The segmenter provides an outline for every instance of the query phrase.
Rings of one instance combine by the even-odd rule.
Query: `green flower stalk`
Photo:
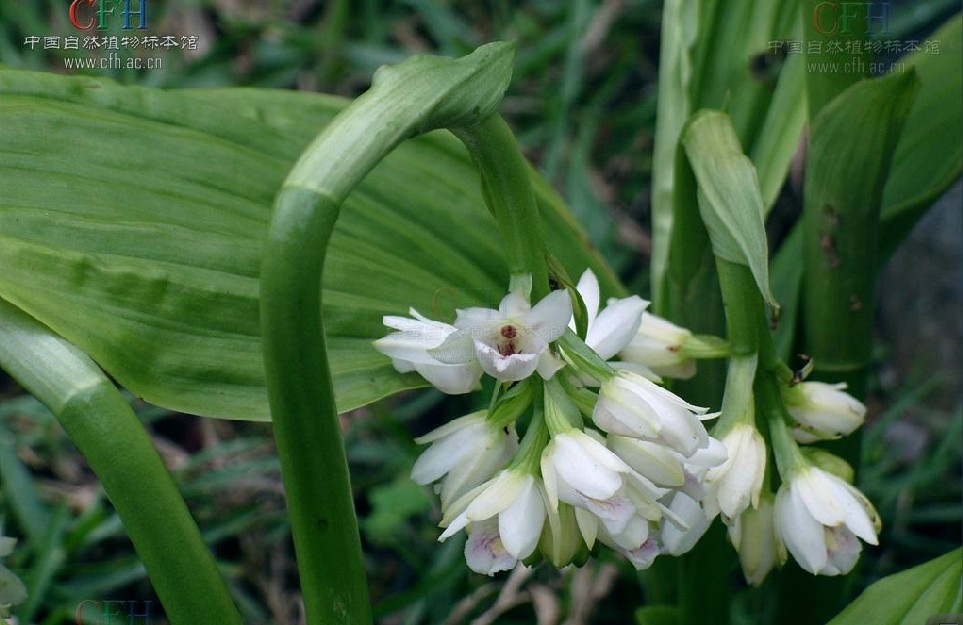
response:
[[[260,313],[268,394],[288,502],[308,625],[365,625],[372,622],[363,559],[325,345],[321,283],[325,251],[344,199],[374,166],[403,140],[434,128],[476,126],[493,115],[510,78],[512,45],[495,43],[484,46],[470,56],[457,60],[421,56],[376,73],[372,88],[334,119],[304,152],[279,191],[262,259]]]

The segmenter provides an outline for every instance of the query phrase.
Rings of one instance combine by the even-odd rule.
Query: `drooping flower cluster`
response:
[[[574,288],[555,290],[532,306],[529,299],[530,282],[518,281],[496,309],[474,308],[458,310],[453,324],[428,319],[411,309],[411,318],[385,317],[385,325],[397,331],[374,343],[401,372],[416,371],[443,392],[456,394],[478,389],[482,374],[497,380],[490,408],[450,421],[417,441],[431,446],[416,461],[411,475],[418,484],[433,484],[442,501],[441,541],[466,531],[466,561],[471,569],[486,575],[543,559],[558,567],[581,562],[600,543],[624,555],[637,569],[647,568],[659,554],[679,555],[691,549],[718,515],[727,526],[749,583],[758,584],[791,553],[807,571],[835,575],[851,569],[861,550],[859,539],[875,545],[879,521],[867,499],[844,480],[815,466],[796,444],[848,434],[861,424],[865,408],[837,387],[812,382],[784,387],[782,399],[793,423],[771,426],[772,447],[757,426],[752,392],[757,360],[733,356],[720,420],[711,437],[703,422],[719,415],[689,403],[661,386],[661,377],[692,377],[697,358],[727,355],[727,346],[718,339],[698,336],[646,311],[648,303],[636,296],[610,300],[602,307],[597,276],[587,270]],[[775,452],[783,484],[774,496],[770,485],[769,452]]]
[[[771,570],[782,565],[790,552],[803,569],[818,575],[839,575],[851,571],[862,549],[860,539],[875,546],[880,527],[878,516],[868,499],[847,481],[854,475],[845,461],[821,449],[800,449],[797,442],[836,438],[841,431],[852,432],[862,421],[863,405],[836,387],[814,382],[783,386],[783,411],[792,416],[789,424],[779,415],[770,420],[771,448],[757,427],[752,388],[756,366],[756,357],[732,357],[721,418],[712,432],[720,438],[727,451],[728,459],[705,472],[703,482],[708,492],[700,504],[707,520],[718,515],[728,527],[730,541],[737,550],[747,582],[759,586]],[[783,481],[775,495],[769,485],[774,473]],[[768,459],[772,451],[777,465],[771,468]]]
[[[814,574],[825,575],[847,574],[855,566],[862,549],[860,539],[870,545],[877,545],[881,522],[874,507],[865,495],[851,484],[853,471],[844,460],[824,450],[801,450],[797,444],[837,438],[852,432],[862,425],[866,410],[863,404],[843,391],[845,384],[831,385],[819,382],[803,382],[784,386],[782,394],[787,411],[795,423],[792,429],[780,421],[774,424],[772,436],[782,482],[775,497],[773,512],[776,539],[782,542],[802,568]]]

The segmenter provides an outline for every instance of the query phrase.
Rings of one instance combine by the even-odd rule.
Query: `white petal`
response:
[[[568,486],[589,498],[602,500],[611,497],[622,485],[621,472],[626,472],[631,469],[610,451],[596,441],[576,430],[571,433],[556,436],[553,441],[555,445],[552,455],[552,462],[559,479]]]
[[[850,499],[850,495],[843,485],[842,480],[833,475],[816,468],[810,468],[796,475],[792,481],[794,490],[797,495],[806,506],[814,519],[824,525],[831,527],[839,526],[846,522],[846,500]]]
[[[873,506],[863,493],[854,487],[840,480],[844,489],[848,492],[849,496],[844,502],[846,514],[845,526],[857,536],[869,544],[878,545],[878,535],[880,521],[878,514]]]
[[[571,298],[566,290],[558,290],[549,294],[533,307],[526,320],[526,324],[534,334],[547,343],[554,341],[563,335],[568,327],[568,323],[572,316]]]
[[[597,317],[600,306],[600,288],[597,278],[591,269],[586,269],[581,276],[576,288],[581,296],[586,309],[588,321],[588,326],[592,325]]]
[[[560,369],[564,367],[564,361],[554,355],[550,350],[547,349],[541,352],[538,361],[537,370],[540,376],[546,380],[551,379]]]
[[[465,493],[488,480],[498,471],[506,466],[514,456],[517,449],[517,437],[512,429],[511,434],[498,433],[494,438],[489,440],[484,448],[475,450],[453,467],[443,481],[440,493],[442,508],[446,509],[451,502],[460,497]]]
[[[465,429],[472,428],[477,430],[477,426],[485,423],[486,419],[487,411],[481,410],[449,421],[423,436],[414,439],[417,444],[421,445],[431,443],[435,441],[452,435],[460,430]]]
[[[501,472],[483,492],[468,506],[466,513],[470,521],[481,521],[495,516],[510,506],[527,483],[524,475],[516,471],[505,470]]]
[[[474,344],[468,331],[457,331],[452,333],[436,346],[426,352],[431,360],[425,361],[421,360],[417,362],[428,364],[438,364],[455,365],[468,363],[474,360]]]
[[[458,329],[469,334],[470,338],[476,339],[488,334],[497,332],[502,316],[497,310],[487,308],[475,307],[456,310],[456,319],[453,325]]]
[[[444,342],[444,337],[437,341],[408,336],[399,332],[390,334],[374,341],[373,345],[376,350],[394,360],[406,361],[412,363],[436,363],[440,362],[429,354],[429,350]]]
[[[654,539],[650,538],[640,547],[625,553],[631,564],[638,570],[648,569],[661,552],[658,544]]]
[[[647,303],[637,296],[631,296],[614,302],[606,307],[589,327],[585,342],[590,347],[595,350],[602,359],[608,360],[621,351],[636,333],[643,312]]]
[[[629,522],[622,533],[612,536],[613,541],[619,546],[628,551],[639,549],[647,541],[649,534],[649,523],[646,519],[636,516]]]
[[[540,463],[541,473],[546,494],[549,504],[550,510],[557,510],[559,502],[557,484],[557,474],[552,459],[554,454],[555,444],[553,440],[543,451]]]
[[[617,493],[613,496],[605,500],[583,499],[581,505],[597,516],[611,535],[621,534],[635,515],[635,508],[627,497],[621,493]]]
[[[468,425],[455,430],[432,443],[432,445],[419,456],[414,465],[411,476],[416,483],[424,485],[438,480],[477,448],[479,437],[487,438],[486,426],[482,423]]]
[[[529,314],[532,309],[526,297],[516,290],[508,293],[501,301],[499,307],[499,311],[501,318],[517,318],[524,317]]]
[[[858,538],[844,526],[840,528],[825,528],[828,557],[827,565],[823,569],[822,574],[835,575],[848,573],[852,570],[859,558],[862,550],[862,546]]]
[[[812,517],[807,507],[794,491],[795,480],[779,489],[776,498],[776,517],[779,536],[789,551],[803,569],[816,574],[826,566],[828,556],[825,540],[824,526]]]
[[[666,552],[675,555],[681,555],[691,550],[710,526],[712,519],[708,519],[697,501],[678,491],[673,497],[669,509],[685,522],[689,529],[682,530],[673,523],[663,523],[662,530],[662,540]]]
[[[542,498],[535,485],[533,476],[527,474],[521,488],[515,499],[499,516],[499,533],[506,550],[518,559],[524,559],[533,553],[540,537],[545,518],[545,509]]]
[[[468,393],[478,388],[482,370],[477,360],[464,364],[451,365],[441,364],[415,364],[415,370],[436,388],[446,394],[455,395]]]
[[[512,354],[508,356],[503,356],[495,349],[480,341],[475,341],[475,347],[478,360],[485,372],[503,382],[510,382],[519,381],[528,377],[534,372],[539,363],[539,355],[528,353]]]
[[[603,386],[603,391],[593,410],[592,418],[598,427],[610,434],[641,439],[652,439],[656,438],[662,423],[654,418],[648,411],[638,411],[631,409],[616,399],[610,394],[605,394]]]
[[[686,459],[687,464],[693,465],[697,467],[708,469],[721,465],[728,459],[728,452],[726,447],[720,440],[710,437],[708,446],[700,449]]]
[[[709,438],[706,429],[695,416],[687,412],[665,413],[662,423],[661,437],[665,442],[685,456],[689,456],[699,449],[707,446]]]
[[[443,542],[466,527],[468,523],[467,515],[463,512],[463,513],[455,517],[448,525],[438,539],[440,543]]]
[[[498,523],[494,519],[473,524],[469,532],[469,536],[465,548],[466,561],[470,569],[476,572],[490,576],[497,572],[513,569],[517,563],[517,559],[506,550],[498,534]]]
[[[685,475],[683,469],[682,456],[662,445],[629,437],[617,436],[610,436],[608,440],[609,447],[632,468],[655,483],[664,486],[682,486],[685,482]]]

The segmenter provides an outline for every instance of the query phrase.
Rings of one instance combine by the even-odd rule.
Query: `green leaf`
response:
[[[173,624],[200,622],[241,622],[227,590],[186,506],[146,431],[124,397],[90,359],[73,345],[0,298],[0,365],[51,411],[88,462],[120,516],[131,539]],[[29,584],[29,602],[22,608],[21,620],[29,622],[64,560],[67,521],[66,506],[61,506],[50,518],[41,538],[33,540],[36,558]]]
[[[827,625],[863,625],[869,623],[876,625],[916,625],[928,622],[929,616],[959,612],[961,601],[961,571],[963,567],[962,550],[958,549],[918,566],[889,576],[873,584]]]
[[[845,63],[839,63],[841,57],[831,44],[849,47],[854,42],[867,40],[875,34],[869,28],[869,13],[873,11],[873,5],[854,3],[840,9],[838,5],[827,5],[821,0],[800,0],[804,39],[804,57],[807,67],[805,74],[807,107],[810,122],[814,121],[823,108],[839,94],[871,73],[869,69],[872,56],[868,46],[853,54],[847,54]],[[843,11],[850,13],[848,18],[843,17]]]
[[[722,108],[732,113],[735,132],[759,169],[766,206],[770,205],[780,189],[800,136],[805,114],[804,79],[801,60],[791,60],[780,69],[781,60],[769,50],[770,42],[799,39],[800,21],[796,1],[766,2],[735,0],[722,4],[706,0],[683,2],[668,0],[663,10],[657,120],[653,161],[651,282],[656,313],[666,314],[671,310],[666,274],[669,270],[674,213],[675,156],[683,129],[692,112],[699,108]]]
[[[910,71],[855,84],[826,105],[815,119],[811,129],[804,195],[803,228],[804,271],[802,300],[808,353],[815,359],[817,370],[857,370],[867,362],[871,350],[878,234],[882,192],[890,167],[890,162],[917,90],[916,74]]]
[[[749,267],[761,294],[771,306],[777,307],[769,286],[767,245],[763,219],[764,208],[756,172],[750,160],[743,153],[728,116],[718,111],[702,110],[693,117],[681,140],[697,181],[700,214],[706,226],[715,255],[727,261]]]
[[[963,62],[960,50],[963,37],[963,20],[959,16],[946,23],[932,38],[941,42],[941,54],[914,53],[905,61],[906,66],[914,68],[920,79],[920,86],[894,153],[883,192],[882,222],[880,226],[877,266],[881,266],[909,233],[916,222],[942,193],[958,178],[963,168],[963,145],[957,138],[963,130]],[[787,359],[795,339],[797,308],[803,271],[802,256],[802,227],[798,223],[774,257],[772,270],[775,295],[782,307],[780,324],[776,333],[777,351]],[[760,180],[765,177],[760,166]]]
[[[957,180],[963,170],[963,143],[959,139],[963,131],[963,17],[957,14],[928,39],[940,44],[939,55],[917,51],[905,61],[905,69],[912,68],[919,78],[920,88],[894,154],[890,174],[883,191],[883,227],[880,234],[880,248],[884,258],[891,254],[933,202]]]
[[[777,198],[798,148],[806,120],[805,75],[805,64],[803,55],[793,55],[787,60],[783,67],[759,136],[748,153],[757,169],[760,187],[767,213]]]
[[[663,282],[669,255],[669,242],[673,224],[673,191],[675,156],[680,135],[692,108],[690,93],[693,69],[692,52],[698,33],[698,3],[681,0],[667,0],[664,5],[660,54],[658,103],[653,160],[652,185],[652,251],[650,262],[652,297],[657,312],[664,314],[665,298]]]
[[[800,292],[803,275],[803,265],[802,260],[803,246],[802,227],[798,224],[790,232],[773,258],[771,266],[775,297],[780,304],[780,319],[773,337],[776,354],[786,362],[791,362],[799,313],[799,304]]]
[[[346,104],[343,100],[316,94],[253,90],[166,91],[120,87],[108,80],[0,70],[0,171],[5,181],[0,193],[0,295],[83,349],[121,384],[152,403],[199,415],[266,420],[268,416],[258,318],[259,262],[275,192],[307,143]],[[338,406],[343,412],[404,389],[426,386],[418,375],[397,375],[388,359],[371,349],[370,341],[383,335],[382,315],[407,313],[409,305],[432,317],[451,320],[455,307],[497,303],[509,283],[496,224],[483,205],[477,173],[459,142],[446,133],[436,132],[403,144],[377,167],[348,199],[329,246],[324,275],[325,320]],[[621,288],[556,196],[542,180],[534,184],[550,250],[574,276],[590,265],[599,275],[604,290],[615,296]]]

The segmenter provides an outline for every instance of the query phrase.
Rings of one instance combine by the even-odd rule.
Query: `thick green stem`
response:
[[[747,266],[735,263],[716,257],[716,265],[725,312],[727,328],[727,336],[733,355],[748,355],[759,352],[762,337],[766,332],[765,309],[762,297],[750,270]]]
[[[128,403],[97,366],[84,353],[14,306],[0,299],[0,365],[50,410],[87,460],[117,511],[146,569],[171,623],[175,625],[228,625],[242,622],[214,560],[164,464]]]
[[[523,184],[519,169],[528,181],[515,141],[501,120],[492,117],[510,78],[512,47],[508,44],[490,44],[459,60],[420,56],[377,73],[372,88],[334,119],[306,150],[289,175],[276,198],[272,221],[263,254],[261,277],[261,322],[268,393],[287,497],[308,625],[367,625],[372,622],[357,522],[325,345],[321,283],[326,248],[344,199],[379,161],[405,139],[438,127],[473,128],[463,131],[486,183],[486,198],[508,238],[512,270],[544,276],[544,254],[540,255],[541,274],[534,256],[525,255],[520,239],[531,234],[534,211],[530,183]],[[516,209],[526,216],[513,220]]]
[[[532,274],[532,301],[537,301],[549,293],[549,286],[545,243],[527,164],[510,129],[500,116],[495,115],[475,126],[452,129],[453,133],[463,142],[480,171],[483,193],[487,205],[497,220],[511,275]]]

